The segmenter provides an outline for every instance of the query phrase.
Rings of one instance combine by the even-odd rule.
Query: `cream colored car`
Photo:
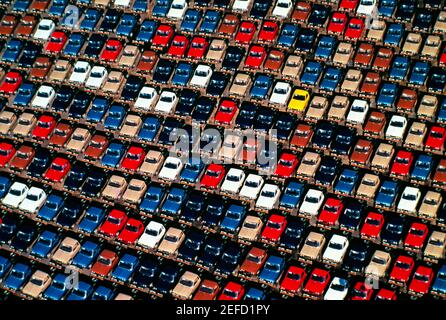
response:
[[[344,120],[346,115],[349,108],[349,99],[345,96],[340,95],[336,95],[333,99],[329,110],[327,115],[327,119],[333,121],[342,121]]]
[[[311,101],[308,107],[305,117],[306,120],[311,121],[317,121],[323,118],[328,108],[328,99],[324,97],[320,96],[314,96]]]
[[[394,154],[395,150],[393,145],[385,143],[380,143],[375,153],[371,163],[371,168],[382,172],[385,172],[389,170],[390,164]]]
[[[438,212],[442,203],[442,197],[441,193],[433,191],[428,191],[424,197],[420,207],[418,211],[418,215],[422,218],[434,220],[436,220]]]
[[[176,255],[178,252],[178,250],[181,245],[185,239],[185,235],[183,231],[179,229],[172,227],[170,227],[165,234],[163,239],[158,248],[158,251],[167,255]]]
[[[134,45],[126,45],[118,62],[119,67],[129,69],[133,68],[140,57],[141,53],[138,47]]]
[[[427,260],[432,261],[437,261],[445,258],[446,242],[446,233],[437,231],[433,231],[424,250],[424,259]]]
[[[391,257],[389,253],[384,251],[376,250],[373,255],[369,264],[368,265],[365,270],[365,275],[369,277],[372,277],[380,279],[385,277],[390,266],[391,262]]]
[[[39,270],[38,270],[33,273],[33,274],[30,279],[27,283],[22,289],[22,293],[33,298],[37,298],[48,288],[51,283],[52,280],[49,274]]]
[[[252,241],[256,241],[258,237],[259,236],[263,226],[263,224],[262,220],[258,217],[250,215],[246,216],[246,217],[238,234],[238,238],[243,240]]]
[[[282,76],[285,78],[297,79],[299,76],[302,70],[303,66],[303,61],[301,56],[295,55],[290,55],[285,62],[284,66],[282,70]]]
[[[431,120],[434,118],[439,104],[437,96],[429,95],[424,95],[421,100],[417,111],[417,116],[422,119]]]
[[[122,200],[129,203],[134,204],[139,204],[141,201],[147,189],[147,187],[146,183],[142,180],[133,178],[134,179],[131,179],[123,195],[122,196]]]
[[[12,134],[15,136],[20,136],[24,137],[28,136],[33,128],[37,122],[37,119],[35,115],[31,113],[25,112],[20,115],[13,130],[12,129]]]
[[[70,264],[72,260],[77,254],[79,251],[81,247],[80,243],[77,240],[70,237],[66,237],[61,243],[56,251],[52,257],[52,260],[59,263],[64,264]]]
[[[421,34],[410,32],[412,33],[408,33],[401,52],[402,54],[412,56],[418,54],[421,48],[422,42],[422,38]]]
[[[55,64],[54,68],[52,71],[49,76],[49,80],[51,81],[58,82],[63,82],[67,76],[71,69],[71,66],[70,61],[61,59],[60,59],[55,62]]]
[[[206,56],[206,59],[212,61],[222,61],[227,47],[227,45],[225,41],[220,39],[213,39],[210,45],[208,52]]]
[[[299,256],[300,254],[300,259],[306,260],[317,261],[321,258],[323,250],[324,245],[326,240],[324,234],[314,232],[310,232],[305,241],[303,246],[300,251]]]
[[[445,34],[446,34],[446,11],[441,11],[438,15],[433,29],[434,33]]]
[[[380,182],[379,176],[372,174],[368,173],[364,175],[358,188],[356,194],[357,197],[366,200],[370,200],[374,199],[377,190],[379,186]]]
[[[226,134],[223,143],[219,151],[219,157],[224,160],[228,160],[232,161],[238,158],[242,147],[243,145],[243,141],[241,136],[234,134]]]
[[[173,298],[177,299],[186,300],[190,300],[201,282],[201,278],[196,274],[187,270],[181,277],[176,285],[172,291]]]
[[[142,119],[139,116],[130,114],[131,115],[127,115],[121,128],[119,132],[119,136],[124,136],[130,138],[132,138],[136,136],[141,128],[143,123]]]
[[[108,78],[104,85],[103,84],[102,90],[104,93],[111,94],[115,94],[119,93],[120,90],[123,85],[124,81],[124,75],[122,72],[118,71],[111,71],[108,76]]]
[[[341,92],[350,93],[356,93],[359,91],[359,87],[361,83],[363,76],[361,72],[361,71],[354,69],[349,69],[347,73],[341,86]]]
[[[409,147],[421,149],[423,148],[423,142],[425,137],[427,133],[427,127],[425,123],[417,122],[413,122],[409,130],[404,143],[404,146]]]
[[[231,86],[229,90],[229,95],[234,96],[245,96],[250,86],[252,81],[250,76],[248,74],[239,72],[240,73],[237,73]]]
[[[347,66],[348,62],[352,60],[353,51],[353,47],[351,43],[347,42],[340,42],[335,52],[333,59],[333,63],[338,66]]]
[[[99,6],[104,6],[104,7],[108,6],[111,0],[94,0],[94,5]]]
[[[158,151],[154,150],[149,150],[146,155],[145,158],[138,171],[142,173],[150,175],[154,175],[158,173],[164,162],[164,157],[162,153]]]
[[[66,145],[66,150],[71,152],[78,153],[82,152],[88,144],[88,143],[91,138],[91,134],[89,130],[82,128],[77,127],[74,131]]]
[[[102,197],[112,200],[115,200],[120,199],[127,187],[127,183],[125,179],[125,178],[116,175],[112,175],[106,185],[101,194]]]
[[[13,112],[5,110],[3,110],[0,114],[0,134],[7,135],[11,129],[15,124],[17,120],[17,116]]]
[[[321,160],[321,156],[319,153],[307,151],[303,157],[299,166],[298,167],[296,174],[298,177],[310,179],[314,177],[319,167]]]
[[[441,45],[441,39],[439,36],[429,35],[426,40],[425,42],[421,53],[421,57],[429,60],[436,59],[437,59],[438,56],[440,51]]]
[[[371,41],[380,43],[383,41],[386,28],[386,22],[382,20],[374,19],[371,24],[371,25],[367,34],[367,39]]]

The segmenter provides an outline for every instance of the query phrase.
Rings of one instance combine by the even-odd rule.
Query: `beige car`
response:
[[[297,79],[299,76],[302,70],[303,66],[303,61],[301,56],[295,55],[290,55],[285,62],[284,66],[282,70],[282,76],[285,78]]]
[[[229,95],[234,96],[245,96],[250,86],[252,81],[250,75],[249,75],[245,73],[238,72],[240,73],[237,73],[231,86],[229,90]]]
[[[134,45],[126,45],[118,62],[119,67],[129,69],[133,68],[140,57],[141,53],[138,47]]]
[[[158,251],[165,254],[170,255],[176,255],[178,252],[178,250],[181,245],[185,239],[185,235],[183,231],[179,229],[172,227],[170,227],[165,234],[163,239],[158,248]]]
[[[380,43],[383,41],[386,28],[386,22],[382,20],[380,20],[374,19],[371,24],[371,25],[367,34],[367,39],[371,41]]]
[[[126,189],[127,187],[127,183],[125,179],[125,178],[116,175],[112,175],[109,180],[102,192],[101,196],[108,199],[112,200],[116,200],[120,198]]]
[[[124,82],[124,75],[122,72],[118,71],[111,71],[108,76],[107,80],[103,86],[102,89],[103,92],[109,94],[118,94]]]
[[[438,16],[433,29],[434,33],[445,34],[446,34],[446,11],[441,11],[438,15]]]
[[[437,217],[437,214],[439,210],[442,203],[442,197],[441,193],[433,191],[428,191],[424,197],[420,207],[418,211],[418,215],[422,218],[433,220],[435,221]]]
[[[331,105],[327,115],[327,119],[333,121],[338,121],[336,122],[342,121],[344,120],[346,115],[349,108],[349,99],[345,96],[340,95],[336,95],[333,99],[331,103]]]
[[[359,186],[357,190],[356,195],[358,198],[366,200],[370,200],[374,199],[377,190],[379,186],[380,182],[379,176],[372,174],[367,173],[363,177]]]
[[[38,270],[33,273],[33,274],[27,284],[23,287],[22,292],[22,293],[26,295],[34,298],[38,298],[49,286],[50,285],[52,280],[49,274],[39,270]]]
[[[129,295],[123,293],[119,293],[119,295],[118,293],[114,299],[115,300],[134,300],[132,299],[134,298]]]
[[[4,110],[0,113],[0,134],[7,135],[11,129],[15,124],[17,120],[17,116],[13,112]]]
[[[94,5],[97,6],[104,6],[104,7],[108,6],[111,1],[112,0],[94,0]]]
[[[409,32],[404,43],[401,53],[405,55],[412,56],[418,54],[421,48],[422,40],[423,40],[421,34],[411,32],[410,34]]]
[[[71,152],[78,153],[82,152],[88,144],[89,141],[91,137],[91,133],[88,129],[80,128],[76,128],[70,138],[67,144],[66,145],[66,150]]]
[[[351,43],[347,42],[340,42],[335,52],[333,59],[333,63],[338,66],[347,66],[348,62],[352,60],[353,51],[353,47]]]
[[[130,114],[129,116],[128,114],[124,120],[124,123],[121,128],[119,132],[119,136],[124,136],[130,138],[132,138],[136,136],[141,128],[143,123],[142,119],[139,116]]]
[[[310,102],[305,117],[306,120],[311,121],[317,121],[322,119],[326,112],[328,108],[328,99],[324,97],[320,96],[314,96]]]
[[[213,39],[210,45],[208,52],[206,56],[206,59],[212,61],[222,61],[226,51],[227,45],[225,41],[220,39]]]
[[[134,204],[139,204],[145,193],[147,189],[147,187],[146,183],[142,180],[133,178],[134,179],[131,179],[122,197],[122,200],[129,203]]]
[[[438,56],[440,51],[441,45],[441,39],[439,36],[429,35],[426,40],[424,44],[424,46],[421,52],[421,57],[429,60],[436,59],[437,59]]]
[[[238,238],[243,240],[252,241],[256,241],[258,237],[259,236],[263,226],[263,224],[262,220],[258,217],[250,215],[248,215],[245,219],[241,228],[238,234]]]
[[[429,95],[424,95],[421,100],[418,108],[417,113],[418,118],[428,120],[433,120],[434,118],[439,104],[437,96]]]
[[[12,129],[12,134],[15,136],[20,136],[24,137],[28,136],[33,128],[37,122],[37,119],[35,115],[31,113],[25,112],[20,115],[13,130]]]
[[[164,161],[164,157],[162,153],[158,151],[153,150],[149,150],[147,153],[143,162],[139,168],[139,172],[149,175],[156,175],[162,166]]]
[[[59,263],[64,264],[70,264],[72,260],[76,255],[79,251],[81,247],[80,243],[77,240],[70,237],[66,237],[61,243],[56,251],[52,257],[52,260]]]
[[[391,262],[391,257],[389,253],[384,251],[376,250],[373,255],[370,262],[366,268],[365,271],[365,275],[368,277],[372,277],[380,279],[385,277],[390,266]]]
[[[385,143],[380,143],[376,151],[372,160],[371,165],[372,170],[376,170],[382,172],[386,172],[389,170],[390,164],[394,154],[395,150],[393,145]]]
[[[350,93],[356,93],[359,91],[359,87],[361,83],[363,76],[361,72],[361,71],[354,69],[349,69],[342,83],[341,88],[341,92]]]
[[[50,72],[49,79],[50,81],[59,82],[63,82],[70,71],[71,70],[71,66],[70,61],[61,59],[60,59],[55,62],[54,68],[51,73]]]
[[[437,262],[437,261],[445,258],[446,242],[446,233],[437,231],[433,231],[424,250],[424,259],[429,261],[433,261]]]
[[[298,167],[296,174],[298,177],[310,179],[314,177],[319,167],[321,161],[321,157],[319,153],[318,153],[307,151],[303,157],[299,166]]]
[[[420,149],[422,149],[424,144],[423,142],[425,137],[427,133],[427,127],[425,123],[417,122],[413,122],[409,130],[404,143],[404,146],[409,147]]]
[[[190,300],[197,289],[201,282],[201,278],[196,274],[187,270],[181,277],[176,285],[172,291],[173,298],[177,299],[186,300]]]
[[[228,160],[232,161],[239,157],[240,151],[243,145],[243,141],[241,136],[234,134],[226,134],[223,143],[219,151],[219,157],[224,160]]]
[[[316,261],[320,259],[322,255],[324,245],[326,240],[324,234],[314,232],[310,232],[305,241],[303,246],[300,251],[299,256],[300,254],[300,260],[307,260]]]

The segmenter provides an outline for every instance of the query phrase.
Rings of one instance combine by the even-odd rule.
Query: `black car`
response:
[[[167,118],[164,123],[158,138],[158,143],[162,144],[163,145],[173,145],[174,141],[171,140],[171,136],[172,132],[177,131],[179,130],[177,129],[182,129],[185,125],[181,123],[174,119]]]
[[[244,48],[240,47],[233,46],[229,46],[226,51],[226,53],[222,63],[222,68],[224,69],[233,70],[237,70],[241,62],[245,55],[246,51]]]
[[[87,42],[87,46],[84,51],[84,56],[88,58],[94,59],[98,58],[104,46],[107,39],[108,38],[104,35],[93,33]]]
[[[256,19],[264,19],[269,9],[272,4],[272,0],[255,0],[252,6],[252,8],[250,12],[250,16]]]
[[[226,245],[221,256],[220,260],[216,263],[214,271],[219,274],[226,275],[230,274],[235,270],[239,264],[242,257],[242,251],[241,247],[237,244],[231,242]]]
[[[181,273],[181,269],[176,265],[168,264],[163,267],[160,272],[159,275],[153,283],[153,288],[162,294],[168,294],[174,287],[179,279]]]
[[[342,156],[349,155],[350,151],[352,148],[354,140],[356,134],[354,129],[342,126],[336,130],[334,140],[330,147],[333,154],[340,155]]]
[[[204,212],[205,206],[205,196],[202,192],[194,191],[189,194],[189,195],[188,199],[184,207],[181,218],[179,218],[188,222],[192,222],[197,221],[202,212]]]
[[[159,271],[160,267],[160,262],[154,258],[150,257],[145,257],[139,264],[138,268],[132,278],[132,283],[141,288],[146,288],[151,286],[151,285],[158,276]]]
[[[145,83],[145,79],[141,77],[130,75],[128,78],[124,87],[121,94],[121,98],[126,101],[133,101],[136,99],[138,95],[140,90],[141,90]]]
[[[269,132],[269,131],[272,127],[274,123],[275,115],[274,111],[272,109],[263,107],[259,107],[254,122],[254,129],[257,131]]]
[[[300,219],[293,219],[289,218],[285,231],[280,240],[280,246],[286,249],[291,250],[295,250],[300,244],[303,238],[303,234],[307,225]]]
[[[8,214],[2,218],[0,225],[0,243],[6,243],[10,241],[16,234],[19,224],[18,218]]]
[[[416,8],[417,0],[404,0],[400,2],[399,1],[397,8],[396,7],[395,17],[398,21],[411,22],[413,18],[414,14]]]
[[[216,105],[216,100],[208,97],[202,96],[197,99],[196,105],[191,115],[193,121],[200,123],[205,123],[208,121],[211,114]]]
[[[71,103],[76,92],[76,90],[72,87],[65,86],[61,86],[59,90],[57,90],[56,95],[51,107],[54,111],[58,112],[62,112],[67,111],[67,110]]]
[[[371,247],[364,242],[357,240],[353,240],[350,244],[348,252],[344,260],[343,269],[350,273],[359,273],[363,272],[366,266],[369,262],[370,257],[371,253]]]
[[[99,28],[99,31],[102,32],[113,33],[118,25],[122,15],[121,11],[114,9],[108,9],[105,13],[104,18]]]
[[[206,90],[206,93],[213,96],[221,96],[223,93],[226,87],[228,82],[229,76],[228,74],[222,72],[216,71],[217,72],[213,72]]]
[[[427,9],[419,9],[418,11],[417,9],[415,16],[412,26],[414,30],[417,30],[430,31],[435,22],[436,17],[435,16],[433,12]]]
[[[288,140],[290,137],[294,128],[296,128],[296,118],[292,114],[286,113],[279,113],[277,117],[277,119],[273,127],[276,131],[272,133],[272,137],[276,138],[280,140]]]
[[[326,121],[319,121],[316,126],[314,132],[314,134],[312,138],[312,143],[313,147],[323,149],[328,149],[331,142],[333,138],[335,129],[335,125],[330,122]]]
[[[303,28],[299,31],[298,38],[295,48],[299,51],[305,53],[309,53],[313,51],[314,44],[317,37],[317,31],[313,29]]]
[[[36,150],[36,151],[33,159],[28,167],[27,171],[28,175],[32,176],[33,177],[41,177],[47,169],[50,164],[50,160],[51,161],[49,152],[44,149],[40,148]]]
[[[75,95],[73,99],[73,101],[69,109],[68,114],[69,112],[69,117],[74,118],[82,118],[91,103],[92,97],[91,95],[86,93],[83,91],[78,91]]]
[[[62,225],[63,226],[70,227],[79,219],[81,214],[83,210],[83,204],[77,198],[71,197],[73,198],[67,198],[65,201],[64,205],[58,215],[56,220],[58,224]]]
[[[82,194],[88,197],[96,197],[102,189],[105,184],[107,180],[107,176],[103,170],[95,169],[88,175],[81,189],[81,194]]]
[[[153,81],[156,82],[166,84],[170,79],[172,74],[175,69],[175,63],[170,60],[164,59],[159,59],[154,72],[153,75]]]
[[[39,53],[42,52],[42,46],[34,43],[30,41],[28,41],[24,45],[20,59],[18,61],[18,66],[23,68],[27,68],[27,69],[32,67]]]
[[[209,268],[213,267],[220,257],[222,253],[224,244],[223,240],[220,236],[216,235],[209,235],[203,245],[203,249],[197,259],[197,263],[202,266]]]
[[[182,91],[179,95],[178,102],[175,109],[175,113],[180,116],[189,116],[192,112],[195,106],[196,100],[198,99],[199,93],[196,93],[198,92],[191,90],[187,89]]]
[[[218,199],[214,198],[210,198],[202,216],[202,222],[206,225],[210,227],[214,227],[218,225],[223,217],[224,213],[224,203],[222,198]]]
[[[324,27],[326,23],[331,12],[330,7],[318,4],[313,4],[312,7],[312,11],[309,17],[307,22],[308,26],[313,27],[320,28]]]
[[[386,221],[385,225],[381,233],[381,240],[383,244],[388,246],[395,247],[400,247],[403,242],[403,237],[407,230],[405,223],[405,219],[400,216],[396,215],[389,215],[389,217]]]
[[[264,142],[260,143],[259,148],[260,152],[257,153],[256,161],[256,165],[260,168],[267,171],[273,170],[276,164],[277,164],[278,154],[280,152],[278,143],[269,139]]]
[[[333,185],[334,180],[337,175],[339,169],[339,165],[338,163],[334,158],[330,157],[326,157],[322,158],[321,163],[318,170],[315,175],[315,182],[320,185],[327,186]]]
[[[64,188],[74,191],[79,190],[82,185],[87,177],[88,171],[88,167],[83,163],[81,162],[77,162],[79,163],[73,164],[67,177],[65,180],[64,184]]]
[[[363,205],[357,201],[352,201],[347,203],[343,212],[339,219],[339,225],[342,230],[350,231],[351,232],[358,231],[362,220],[364,217],[365,211]]]
[[[17,232],[16,230],[16,235],[11,241],[10,246],[17,250],[21,251],[25,251],[32,243],[35,239],[36,235],[36,227],[34,224],[26,222],[19,226]]]
[[[434,92],[441,93],[445,90],[446,84],[446,71],[444,68],[440,67],[433,67],[430,69],[429,76],[427,82],[427,86],[429,90]]]
[[[225,8],[229,7],[231,0],[214,0],[213,2],[213,6],[220,8]],[[209,4],[209,1],[205,0],[201,0],[201,1],[206,2]],[[195,2],[196,4],[196,1]]]
[[[201,232],[196,231],[192,231],[188,233],[184,242],[178,251],[178,256],[179,258],[187,261],[192,262],[196,259],[203,245],[205,239],[205,235]]]
[[[242,129],[247,129],[252,128],[253,125],[257,114],[257,111],[258,107],[254,104],[250,102],[246,101],[243,101],[239,109],[239,112],[237,116],[234,124]]]

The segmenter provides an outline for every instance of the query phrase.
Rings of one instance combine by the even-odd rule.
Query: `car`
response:
[[[303,72],[301,73],[300,80],[302,84],[309,86],[317,86],[321,77],[323,69],[321,64],[320,62],[312,61],[308,61],[305,66]]]
[[[384,224],[384,218],[383,214],[374,212],[369,212],[365,218],[362,226],[360,232],[361,238],[366,239],[373,240],[375,241],[380,238],[381,234]]]
[[[11,95],[15,93],[16,91],[20,86],[22,82],[22,78],[21,74],[15,71],[10,71],[5,74],[0,84],[0,94],[7,95]]]
[[[280,196],[280,189],[277,185],[271,184],[264,184],[257,199],[256,204],[255,204],[257,208],[265,210],[270,210],[274,208],[277,204],[279,200]]]
[[[427,238],[428,232],[428,228],[426,224],[417,222],[413,222],[410,226],[405,239],[404,240],[404,248],[409,251],[414,252],[421,252]]]
[[[5,288],[9,288],[11,290],[18,290],[24,285],[31,275],[32,271],[32,270],[29,265],[21,263],[15,263],[11,268],[10,272],[2,282],[2,284]]]
[[[396,23],[392,23],[390,24],[389,24],[386,32],[385,35],[383,43],[388,46],[396,47],[400,46],[402,41],[404,32],[404,28],[402,24]]]
[[[84,300],[88,300],[93,293],[93,286],[88,283],[83,281],[79,281],[78,286],[72,290],[66,298],[66,300],[72,301],[76,301],[80,300],[80,301]]]
[[[329,285],[331,277],[328,271],[318,268],[314,268],[307,279],[308,279],[303,289],[303,295],[310,298],[317,299],[322,299],[324,293],[326,289]]]
[[[436,277],[432,285],[431,292],[431,294],[440,297],[444,296],[445,290],[445,284],[443,278],[443,277],[445,273],[445,269],[446,269],[444,265],[442,265],[437,273]]]
[[[379,279],[383,278],[387,275],[389,267],[390,267],[391,259],[391,255],[387,252],[379,250],[376,250],[373,254],[368,265],[367,266],[364,272],[365,272],[366,276],[368,276],[375,279]]]
[[[400,185],[396,182],[388,180],[385,180],[381,185],[376,195],[375,200],[375,204],[377,207],[392,208],[395,206],[398,193]]]
[[[79,230],[80,230],[87,233],[92,233],[103,221],[105,217],[105,210],[99,207],[95,206],[92,206],[88,207],[78,226]]]
[[[265,262],[261,271],[259,275],[259,281],[262,283],[270,284],[274,285],[280,278],[284,270],[285,266],[285,259],[281,257],[272,255],[271,254]]]
[[[55,248],[57,245],[59,241],[59,235],[53,232],[46,230],[39,235],[33,245],[30,249],[30,254],[40,258],[47,258]]]
[[[243,286],[237,283],[233,282],[228,282],[224,288],[222,289],[221,293],[218,298],[218,300],[227,300],[232,301],[237,300],[241,300],[245,293],[245,290]]]
[[[257,74],[255,78],[252,86],[250,92],[251,98],[260,100],[262,99],[266,99],[267,96],[269,91],[272,86],[272,79],[270,76],[262,74]]]
[[[400,199],[397,206],[397,211],[402,213],[411,214],[416,214],[418,204],[421,199],[421,193],[419,188],[411,187],[412,186],[407,186],[403,191]]]
[[[76,255],[72,261],[72,264],[80,268],[89,268],[91,267],[93,263],[97,258],[100,252],[100,246],[94,242],[87,240],[81,246],[78,253]]]
[[[198,31],[200,32],[207,33],[212,33],[216,31],[219,23],[221,19],[221,12],[216,10],[208,10],[204,13],[201,24]]]
[[[40,210],[41,206],[45,203],[47,196],[44,190],[40,188],[35,187],[31,187],[28,191],[25,198],[24,199],[20,204],[18,207],[20,210],[31,213],[34,213]]]
[[[2,204],[9,207],[18,208],[19,204],[24,200],[28,192],[29,188],[24,184],[17,181],[13,183],[9,189],[7,194],[1,200]]]
[[[244,218],[246,214],[246,207],[244,206],[239,205],[231,204],[226,211],[226,212],[223,218],[220,223],[220,228],[224,231],[230,233],[236,233],[240,227]]]
[[[124,254],[119,260],[114,269],[111,273],[111,277],[119,281],[123,282],[127,282],[135,271],[139,263],[139,262],[138,258],[130,254]]]
[[[342,278],[336,277],[334,277],[329,286],[325,294],[323,299],[326,300],[345,300],[346,297],[349,290],[349,284],[348,280]]]
[[[350,169],[344,169],[339,176],[337,183],[336,183],[334,188],[334,192],[338,194],[347,194],[354,195],[356,191],[358,182],[359,182],[359,175],[358,171]]]
[[[423,266],[418,266],[408,287],[408,293],[413,295],[420,296],[426,295],[429,291],[432,283],[434,279],[434,273],[432,268]]]

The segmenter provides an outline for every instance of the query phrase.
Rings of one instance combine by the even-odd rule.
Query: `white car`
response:
[[[375,0],[360,0],[359,5],[356,12],[358,15],[362,15],[367,16],[367,17],[372,16],[376,13],[377,9],[377,1]]]
[[[108,72],[106,68],[101,66],[94,66],[91,70],[91,71],[86,82],[85,86],[90,89],[100,89],[104,83],[108,76]]]
[[[359,99],[355,99],[352,104],[349,112],[346,119],[347,123],[354,125],[363,125],[367,114],[369,109],[369,105],[367,101]]]
[[[283,106],[286,105],[290,97],[291,93],[291,86],[289,83],[280,81],[278,82],[277,82],[270,97],[270,103],[281,105]]]
[[[329,264],[336,265],[336,266],[341,264],[346,254],[349,243],[348,239],[344,236],[334,234],[331,238],[323,254],[323,261]]]
[[[256,199],[264,183],[264,180],[260,175],[250,174],[247,177],[239,194],[240,197],[252,200]]]
[[[137,241],[138,245],[142,246],[147,248],[154,249],[157,247],[164,235],[166,231],[165,227],[162,224],[155,221],[150,221],[146,227],[144,232]]]
[[[245,174],[243,170],[238,169],[234,168],[231,168],[226,175],[225,180],[224,180],[220,189],[223,192],[225,192],[233,194],[237,194],[239,191],[243,183],[245,178]]]
[[[158,94],[155,88],[147,86],[144,86],[140,91],[138,96],[135,102],[134,107],[139,110],[148,110],[152,109],[153,106],[158,97]]]
[[[385,133],[385,137],[389,139],[402,140],[406,130],[407,126],[408,123],[406,118],[402,116],[397,115],[393,115],[391,119],[390,120],[389,124]]]
[[[198,65],[189,83],[189,85],[196,87],[202,88],[206,88],[208,86],[210,79],[212,75],[212,70],[210,66],[204,65],[200,64],[202,65]]]
[[[344,300],[346,297],[348,292],[349,284],[347,280],[338,277],[334,277],[327,290],[324,296],[324,300]]]
[[[169,10],[167,13],[167,18],[169,18],[177,20],[183,19],[184,16],[188,6],[186,0],[173,0]]]
[[[80,85],[84,84],[88,77],[90,73],[91,69],[91,67],[89,63],[85,61],[77,61],[75,65],[74,66],[73,71],[69,79],[70,82],[72,82],[76,83]]]
[[[14,182],[6,195],[1,201],[3,205],[14,208],[17,208],[19,205],[25,198],[29,189],[25,184],[18,182]]]
[[[322,191],[314,189],[309,189],[306,194],[302,203],[299,209],[299,212],[303,214],[311,216],[315,216],[318,214],[324,200],[324,195]]]
[[[246,12],[250,6],[252,4],[253,0],[235,0],[232,6],[232,10],[235,11],[242,12]]]
[[[31,187],[27,193],[25,199],[20,203],[19,208],[19,209],[27,212],[34,213],[38,211],[46,200],[47,196],[47,195],[43,189],[35,187]]]
[[[36,39],[46,41],[48,40],[55,29],[56,27],[55,23],[52,20],[48,19],[42,19],[37,26],[36,30],[33,35],[34,39]]]
[[[270,210],[274,208],[277,204],[279,200],[281,192],[280,193],[280,189],[277,185],[271,184],[265,184],[262,189],[258,198],[256,202],[256,207],[259,208]]]
[[[184,165],[181,159],[174,157],[167,157],[167,158],[164,163],[162,168],[159,173],[158,177],[165,180],[169,180],[172,181],[176,179],[179,175]]]
[[[288,17],[293,7],[293,4],[291,0],[278,0],[273,10],[272,15],[273,16],[275,17],[286,18]]]
[[[31,102],[31,106],[35,108],[39,108],[46,109],[50,107],[56,96],[56,94],[55,90],[51,86],[45,85],[41,85]]]
[[[412,187],[408,186],[406,186],[404,190],[397,206],[397,211],[400,212],[404,212],[409,213],[416,214],[417,210],[417,207],[421,197],[421,193],[419,188]]]
[[[115,6],[118,7],[129,8],[130,6],[130,4],[131,0],[115,0],[114,3]]]
[[[170,91],[162,91],[160,95],[159,99],[154,109],[154,111],[162,113],[171,113],[175,108],[178,102],[178,98],[176,94],[174,92]]]

